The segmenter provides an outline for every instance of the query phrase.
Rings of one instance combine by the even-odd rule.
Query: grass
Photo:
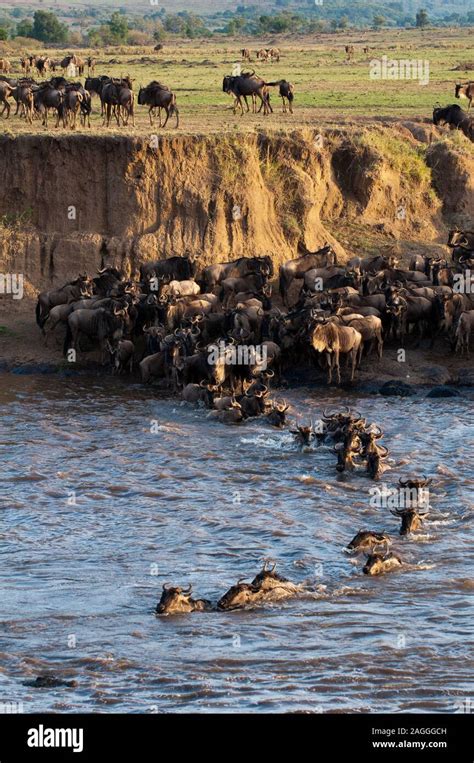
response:
[[[0,336],[13,336],[16,334],[12,330],[5,326],[0,325]]]
[[[384,30],[380,32],[349,32],[339,35],[319,35],[313,39],[292,37],[277,39],[282,55],[280,63],[252,63],[258,74],[268,81],[287,79],[293,82],[296,91],[295,116],[283,115],[277,90],[273,91],[272,102],[275,113],[267,118],[251,114],[233,116],[230,97],[222,91],[222,79],[239,60],[239,49],[245,44],[254,50],[269,41],[232,39],[195,41],[168,41],[162,51],[156,53],[150,48],[110,48],[103,51],[78,51],[85,56],[90,52],[99,60],[95,73],[117,76],[128,74],[133,78],[135,90],[155,78],[169,85],[176,94],[181,117],[180,132],[198,133],[203,132],[246,131],[268,127],[275,129],[317,125],[320,120],[337,122],[353,118],[395,117],[430,118],[434,102],[440,101],[444,105],[454,102],[454,85],[456,81],[469,79],[469,72],[454,71],[455,65],[473,60],[471,30],[466,29],[431,29],[425,32],[414,30]],[[371,58],[379,58],[384,55],[395,59],[428,60],[430,69],[429,83],[424,86],[413,80],[370,80],[369,65]],[[136,128],[125,128],[131,134],[150,134],[146,108],[136,105]],[[4,125],[15,132],[45,132],[38,121],[31,127],[13,116]],[[93,134],[104,134],[98,100],[94,97]],[[346,62],[343,48],[346,43],[354,44],[356,51],[354,61]],[[50,50],[51,58],[60,59],[66,51]],[[19,73],[19,53],[9,56]],[[361,52],[366,43],[371,49],[367,56]],[[125,132],[115,126],[109,132]]]
[[[12,230],[23,230],[31,223],[33,211],[30,207],[22,212],[6,214],[0,216],[0,228]]]
[[[396,170],[408,183],[417,185],[421,190],[431,184],[431,172],[424,161],[425,147],[412,145],[408,140],[403,140],[382,129],[372,129],[364,131],[360,139],[362,143],[375,149],[380,153],[391,168]]]

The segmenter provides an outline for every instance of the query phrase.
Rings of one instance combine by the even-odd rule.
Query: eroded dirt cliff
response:
[[[453,146],[448,139],[429,147],[402,125],[373,125],[368,128],[345,128],[338,131],[309,130],[286,133],[209,136],[159,136],[152,144],[141,138],[73,135],[56,137],[29,135],[0,138],[0,261],[3,272],[24,273],[29,293],[111,263],[132,274],[145,259],[192,253],[204,264],[254,254],[271,254],[276,265],[294,255],[300,238],[310,249],[331,241],[342,260],[355,253],[365,254],[363,240],[403,251],[407,243],[440,247],[445,241],[447,225],[469,221],[472,198],[472,153],[467,145]],[[365,237],[351,235],[355,225]]]

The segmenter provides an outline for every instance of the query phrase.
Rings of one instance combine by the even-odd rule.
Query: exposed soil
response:
[[[432,143],[433,127],[421,122],[384,122],[273,133],[261,132],[229,136],[163,135],[151,146],[146,139],[121,135],[100,137],[78,135],[1,137],[0,142],[0,183],[7,191],[0,199],[0,272],[24,274],[25,298],[21,301],[0,295],[0,354],[9,363],[61,362],[61,347],[47,349],[34,322],[34,300],[39,290],[58,286],[83,272],[94,273],[99,266],[114,265],[133,277],[144,260],[193,252],[201,266],[242,256],[270,254],[276,266],[295,256],[298,239],[312,249],[331,241],[342,263],[350,256],[395,252],[405,264],[413,253],[446,253],[447,230],[452,224],[471,225],[473,198],[473,155],[448,139]],[[403,369],[389,350],[381,366],[374,360],[359,378],[406,378],[417,383],[457,380],[457,369],[466,365],[441,341],[435,353],[410,351]],[[440,364],[451,370],[434,378],[419,369]]]

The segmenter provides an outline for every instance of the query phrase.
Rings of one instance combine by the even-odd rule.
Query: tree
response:
[[[67,42],[68,38],[68,27],[60,22],[54,13],[45,11],[36,11],[34,15],[31,37],[46,43],[60,43]]]
[[[3,41],[7,40],[8,38],[8,32],[4,27],[0,27],[0,40]]]
[[[340,17],[338,25],[340,29],[345,29],[348,27],[349,23],[349,18],[345,15],[344,15]]]
[[[33,34],[33,24],[30,20],[26,19],[18,23],[16,30],[16,36],[32,38]]]
[[[416,13],[416,27],[421,28],[428,26],[429,22],[428,14],[427,14],[426,10],[422,9]]]
[[[108,23],[108,26],[112,37],[115,42],[126,43],[128,38],[129,32],[128,25],[126,19],[121,13],[115,12]]]
[[[376,29],[380,28],[385,24],[386,20],[384,16],[380,15],[374,15],[373,20],[373,25]]]

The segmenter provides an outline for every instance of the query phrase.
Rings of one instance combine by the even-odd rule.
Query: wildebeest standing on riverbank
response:
[[[157,81],[153,81],[144,88],[140,88],[138,96],[138,101],[139,105],[149,105],[149,113],[150,125],[153,125],[153,113],[155,109],[158,109],[159,126],[165,128],[171,115],[174,115],[176,119],[176,128],[179,128],[179,112],[176,105],[176,96],[172,93],[168,87],[163,85]],[[161,113],[162,108],[166,112],[166,118],[162,126]]]

